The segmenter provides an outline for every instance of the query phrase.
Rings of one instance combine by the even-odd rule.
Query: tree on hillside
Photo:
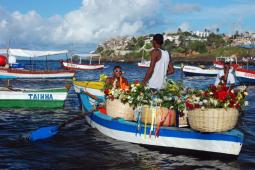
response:
[[[222,36],[221,35],[217,35],[213,33],[211,33],[207,38],[207,45],[210,46],[214,48],[222,47],[224,45],[225,41],[224,41]]]
[[[216,28],[216,31],[218,35],[220,29],[218,28]]]
[[[98,47],[97,48],[95,52],[97,53],[101,53],[104,49],[104,48],[100,46]]]
[[[181,28],[178,28],[177,32],[178,34],[182,32]]]
[[[188,49],[194,51],[201,53],[203,53],[207,52],[206,46],[205,42],[197,41],[191,41],[188,46]]]
[[[141,36],[137,38],[137,46],[140,48],[144,46],[144,36]]]
[[[163,45],[163,49],[164,49],[170,52],[174,47],[175,46],[174,42],[169,40],[168,38],[164,43]]]

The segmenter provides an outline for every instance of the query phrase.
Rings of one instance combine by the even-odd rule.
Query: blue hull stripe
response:
[[[185,75],[186,76],[213,76],[211,77],[216,76],[218,75],[216,74],[209,74],[195,73],[187,72],[183,71],[183,72]]]
[[[255,79],[246,78],[242,77],[237,77],[238,81],[241,83],[254,84],[255,84]]]
[[[227,132],[219,133],[202,133],[194,131],[190,129],[185,128],[169,127],[161,127],[160,129],[159,136],[164,137],[171,137],[182,138],[193,139],[210,140],[229,141],[234,142],[243,143],[243,133],[235,129]],[[121,131],[133,133],[135,135],[137,132],[137,126],[136,122],[126,121],[123,119],[112,119],[111,117],[101,113],[97,111],[90,115],[91,120],[92,120],[98,124],[107,128],[116,130]],[[86,103],[89,102],[85,99],[89,97],[82,97],[81,97],[84,108],[90,104]],[[140,131],[137,133],[141,133],[142,136],[144,132],[144,127],[142,124]],[[146,128],[146,134],[149,135],[150,125]],[[81,96],[85,95],[81,94]]]

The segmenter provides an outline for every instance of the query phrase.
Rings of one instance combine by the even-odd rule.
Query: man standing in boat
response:
[[[226,84],[224,85],[229,86],[231,90],[234,88],[235,84],[235,78],[232,72],[232,69],[230,68],[230,64],[229,62],[225,62],[224,65],[224,69],[218,73],[217,77],[215,81],[215,85],[221,85]]]
[[[173,74],[174,72],[174,70],[172,62],[171,57],[168,52],[161,49],[164,41],[163,35],[161,34],[157,34],[153,36],[153,38],[152,43],[154,48],[151,53],[151,61],[150,66],[147,71],[145,76],[142,82],[143,85],[146,85],[148,82],[148,86],[152,89],[155,90],[159,90],[165,88],[166,83],[167,79],[167,75]]]

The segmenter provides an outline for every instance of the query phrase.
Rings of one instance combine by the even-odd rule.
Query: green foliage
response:
[[[217,35],[213,33],[211,33],[207,38],[207,44],[208,46],[212,46],[214,48],[222,47],[224,45],[225,41],[224,41],[222,36],[221,35]]]
[[[114,50],[104,50],[103,52],[102,50],[102,55],[107,56],[109,56],[114,53]]]
[[[206,45],[204,42],[198,41],[193,41],[189,43],[188,48],[189,49],[194,50],[192,51],[196,51],[200,53],[204,53],[207,52]]]
[[[178,48],[173,49],[173,52],[183,53],[186,52],[186,49],[181,47],[176,47]]]
[[[101,53],[104,49],[104,48],[100,46],[98,47],[97,48],[95,52],[97,53]]]
[[[152,48],[152,44],[151,43],[147,43],[146,45],[145,43],[145,49],[151,49]]]
[[[174,48],[174,44],[175,45],[173,41],[171,41],[168,39],[164,42],[163,46],[163,50],[164,49],[168,51],[170,51]]]

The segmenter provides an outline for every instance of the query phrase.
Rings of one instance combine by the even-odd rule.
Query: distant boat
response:
[[[187,76],[217,76],[217,74],[222,70],[216,69],[203,69],[199,67],[193,66],[186,66],[188,65],[184,66],[182,70],[186,77]]]
[[[74,71],[58,70],[30,70],[18,68],[15,68],[9,67],[9,62],[8,65],[4,67],[0,67],[0,79],[40,79],[55,78],[53,79],[60,78],[71,78],[73,77],[75,73]],[[35,51],[31,50],[15,49],[7,49],[8,59],[13,58],[13,56],[26,57],[31,59],[29,60],[31,60],[37,57],[45,56],[46,58],[46,67],[47,65],[47,56],[62,54],[66,54],[68,52],[67,50],[59,51]],[[14,63],[10,63],[11,65],[16,64]]]
[[[69,70],[90,70],[103,69],[104,67],[104,65],[102,64],[100,64],[101,55],[99,54],[75,54],[72,56],[77,56],[79,58],[79,62],[78,64],[73,62],[71,58],[71,61],[61,61],[62,66],[66,69]],[[98,64],[92,64],[92,58],[94,57],[99,57],[98,62]],[[82,58],[87,58],[91,59],[89,60],[89,64],[82,64]]]
[[[138,62],[138,67],[145,68],[149,68],[150,64],[151,61],[147,61],[143,60],[140,62]]]
[[[219,57],[217,57],[215,61],[213,63],[214,67],[218,68],[223,69],[224,65],[225,62],[229,62],[231,66],[235,69],[241,66],[240,65],[240,64],[237,63],[237,58],[234,56],[227,57],[223,56]]]
[[[63,88],[40,89],[37,90],[33,89],[21,89],[17,88],[11,89],[3,87],[0,87],[0,108],[60,108],[64,106],[64,102],[67,96],[67,89]]]

